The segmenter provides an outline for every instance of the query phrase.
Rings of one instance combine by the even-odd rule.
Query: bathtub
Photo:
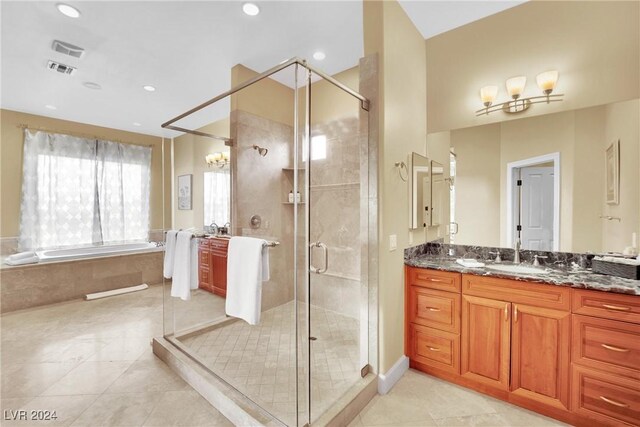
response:
[[[41,262],[16,266],[2,265],[2,279],[0,283],[0,313],[4,313],[49,304],[82,298],[89,293],[101,292],[145,283],[151,285],[163,283],[163,267],[164,247],[142,242],[100,246],[51,249],[36,251]]]
[[[122,255],[132,253],[161,251],[165,248],[159,246],[154,242],[143,242],[141,243],[133,243],[110,245],[85,247],[62,249],[53,249],[36,251],[41,263],[44,262],[61,261],[117,255]]]

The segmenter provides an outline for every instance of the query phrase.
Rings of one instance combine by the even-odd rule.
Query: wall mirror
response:
[[[415,152],[410,155],[409,178],[410,206],[410,228],[415,229],[425,227],[431,224],[431,217],[430,204],[431,198],[430,169],[431,165],[429,159]]]
[[[574,252],[620,252],[633,244],[633,234],[640,231],[640,99],[634,99],[605,105],[501,122],[446,132],[452,154],[452,184],[448,193],[451,214],[448,220],[437,219],[443,224],[456,223],[444,240],[457,244],[513,248],[518,235],[517,225],[521,226],[522,249]],[[607,163],[606,149],[619,139],[620,155],[616,163],[618,202],[607,202],[607,177],[612,173]],[[435,223],[437,215],[434,209],[432,216]]]
[[[445,207],[449,200],[448,194],[449,188],[448,183],[449,181],[447,176],[445,176],[445,169],[443,165],[433,160],[431,162],[430,180],[431,186],[430,216],[431,222],[426,224],[433,226],[437,226],[449,222],[447,218],[445,218]]]

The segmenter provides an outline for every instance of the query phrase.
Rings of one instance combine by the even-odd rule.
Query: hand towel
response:
[[[231,237],[228,247],[227,278],[226,313],[227,315],[243,319],[251,325],[256,325],[260,322],[261,308],[262,281],[269,278],[268,250],[265,246],[266,240],[247,237]]]
[[[14,266],[34,263],[38,263],[40,261],[39,257],[36,255],[31,257],[16,259],[13,260],[9,257],[5,259],[5,264]]]
[[[472,268],[478,268],[485,267],[485,263],[480,262],[474,259],[466,259],[462,258],[464,259],[457,259],[456,262],[461,265],[465,267]]]
[[[37,256],[36,252],[32,251],[25,251],[27,252],[22,252],[14,254],[11,255],[7,257],[7,260],[16,261],[18,261],[24,259],[32,258]]]
[[[171,295],[173,297],[178,297],[185,301],[190,299],[190,292],[192,284],[193,269],[192,258],[192,241],[196,241],[192,237],[192,231],[180,231],[177,235],[175,246]],[[196,279],[197,282],[197,274]]]
[[[190,289],[198,289],[199,284],[198,279],[199,270],[198,245],[198,239],[194,238],[191,238],[190,245],[190,252],[191,250],[190,259],[191,268],[190,275]]]
[[[165,242],[165,248],[164,259],[163,274],[166,279],[171,279],[173,275],[174,258],[175,252],[176,237],[178,232],[175,230],[170,230],[166,233]]]

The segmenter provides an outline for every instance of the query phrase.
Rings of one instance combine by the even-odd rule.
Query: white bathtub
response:
[[[132,243],[112,245],[84,247],[64,249],[56,249],[36,251],[41,263],[46,262],[80,259],[134,253],[161,251],[165,248],[159,247],[154,242],[144,243]]]

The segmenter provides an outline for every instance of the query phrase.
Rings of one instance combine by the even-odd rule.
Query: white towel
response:
[[[251,325],[256,325],[260,322],[262,282],[269,279],[269,271],[268,250],[265,246],[266,240],[247,237],[231,237],[228,247],[227,278],[226,313],[227,315],[243,319]]]
[[[485,263],[480,262],[474,259],[467,258],[463,258],[461,259],[457,259],[456,262],[461,265],[465,267],[472,268],[478,268],[485,267]]]
[[[41,260],[39,258],[36,254],[35,256],[17,259],[10,259],[10,257],[6,258],[5,260],[5,264],[12,265],[12,266],[19,265],[29,264],[33,263],[37,263]]]
[[[165,242],[165,248],[164,259],[163,274],[166,279],[171,279],[173,275],[174,260],[176,239],[178,231],[174,230],[170,230],[166,233]]]
[[[37,256],[36,252],[32,251],[25,251],[27,252],[22,252],[14,254],[11,255],[7,257],[7,260],[11,260],[12,262],[35,257]]]
[[[177,236],[175,248],[171,294],[172,297],[178,297],[185,301],[190,299],[190,290],[197,288],[197,240],[193,239],[191,231],[180,231]]]

